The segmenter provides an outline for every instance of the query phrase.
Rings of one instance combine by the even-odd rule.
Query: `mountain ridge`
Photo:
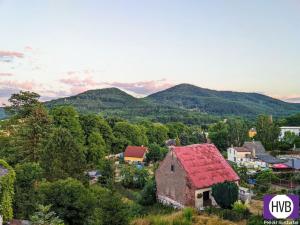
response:
[[[83,92],[73,96],[56,99],[43,103],[49,108],[59,105],[73,105],[80,113],[99,113],[105,115],[113,115],[122,117],[131,120],[147,118],[163,122],[178,121],[182,120],[192,124],[201,121],[214,121],[217,117],[232,116],[238,116],[253,117],[262,114],[271,114],[278,117],[291,115],[300,111],[300,104],[296,103],[290,103],[261,94],[253,92],[220,91],[204,88],[189,84],[183,83],[149,95],[142,98],[135,97],[116,87],[90,90]]]

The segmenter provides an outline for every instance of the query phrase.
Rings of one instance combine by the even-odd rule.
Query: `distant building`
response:
[[[252,151],[246,148],[242,147],[231,147],[227,149],[227,154],[228,160],[234,162],[238,164],[248,161],[252,158]]]
[[[300,136],[300,127],[280,127],[280,134],[279,138],[280,140],[284,138],[286,132],[290,132],[296,134],[294,135]]]
[[[141,163],[145,161],[146,157],[146,153],[148,152],[148,148],[143,146],[127,146],[124,153],[124,161],[130,163]]]
[[[248,133],[248,135],[250,138],[254,138],[257,134],[256,128],[251,128]]]
[[[243,165],[247,167],[259,168],[260,167],[270,167],[274,164],[282,163],[285,162],[285,161],[272,156],[267,152],[266,151],[264,147],[260,141],[252,141],[250,142],[245,142],[243,146],[241,147],[231,147],[227,149],[228,160],[236,163],[239,165]]]
[[[160,163],[159,167],[156,171],[155,176],[157,188],[157,198],[160,203],[171,205],[177,208],[182,208],[186,206],[194,207],[200,210],[207,206],[217,205],[212,195],[211,187],[215,184],[227,181],[238,182],[239,178],[238,176],[214,145],[210,144],[196,144],[187,146],[173,147],[166,156],[164,160]]]

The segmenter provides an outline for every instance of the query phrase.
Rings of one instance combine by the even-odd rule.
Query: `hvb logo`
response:
[[[286,218],[293,219],[298,219],[299,217],[299,199],[298,195],[265,195],[263,200],[264,204],[264,211],[263,216],[264,214],[264,219],[288,219]]]

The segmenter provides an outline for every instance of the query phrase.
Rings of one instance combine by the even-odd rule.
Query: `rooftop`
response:
[[[183,167],[187,174],[189,179],[194,187],[198,189],[209,187],[215,184],[220,183],[227,181],[235,181],[240,180],[238,176],[228,163],[223,157],[217,148],[212,144],[196,144],[194,145],[185,146],[179,147],[175,147],[171,150],[174,152],[180,163]]]
[[[124,153],[124,157],[128,157],[143,158],[148,149],[147,147],[141,146],[127,146],[127,148],[126,148]]]

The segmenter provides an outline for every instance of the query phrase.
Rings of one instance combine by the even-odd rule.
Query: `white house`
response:
[[[246,149],[248,148],[240,147],[231,147],[227,149],[227,154],[228,160],[234,162],[238,164],[242,164],[246,162],[246,161],[250,161],[250,158],[252,158],[252,154],[253,154],[252,150]]]
[[[294,135],[300,136],[300,127],[280,127],[281,132],[280,133],[279,139],[281,140],[284,136],[286,132],[290,132],[296,134]]]

